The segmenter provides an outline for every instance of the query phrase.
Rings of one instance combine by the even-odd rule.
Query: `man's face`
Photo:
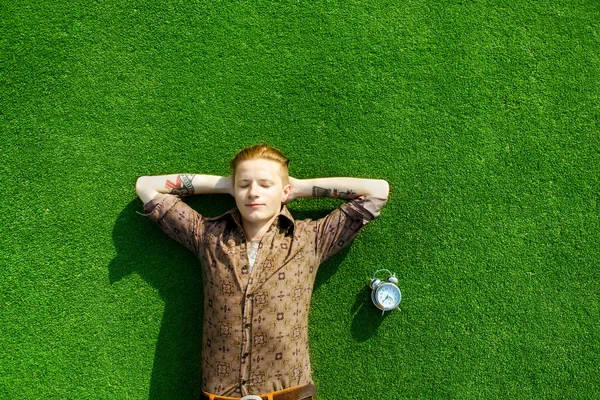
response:
[[[291,189],[289,184],[284,187],[282,180],[280,166],[277,162],[263,159],[256,159],[242,162],[237,167],[234,185],[234,195],[237,206],[244,220],[251,223],[265,223],[269,222],[279,213],[282,203],[287,197]]]

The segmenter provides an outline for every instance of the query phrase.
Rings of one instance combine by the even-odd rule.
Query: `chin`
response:
[[[243,213],[242,215],[244,219],[245,219],[250,222],[259,222],[264,221],[266,222],[270,220],[276,214],[258,213]]]

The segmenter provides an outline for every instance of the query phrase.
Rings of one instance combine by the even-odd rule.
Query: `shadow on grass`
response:
[[[164,312],[156,345],[149,394],[149,400],[194,399],[200,398],[202,385],[201,364],[201,353],[203,306],[203,293],[200,261],[190,252],[180,245],[166,236],[156,225],[136,212],[143,212],[140,200],[136,199],[128,204],[118,217],[113,228],[113,239],[117,254],[109,266],[109,278],[111,285],[132,274],[136,273],[157,290],[164,303]],[[207,216],[217,216],[236,206],[232,197],[219,195],[207,195],[186,199],[187,203]],[[315,283],[315,290],[329,279],[347,254],[349,246],[321,265]],[[307,218],[315,219],[325,216],[331,209],[317,209],[308,211],[291,211],[295,218],[300,220]]]
[[[371,298],[371,288],[365,285],[363,289],[356,296],[355,302],[351,310],[354,316],[351,326],[352,337],[359,342],[363,342],[371,338],[377,331],[383,321],[391,313],[389,312],[384,314],[373,305]]]
[[[112,284],[132,274],[136,273],[157,290],[164,303],[164,312],[156,345],[149,394],[149,400],[186,399],[199,399],[201,392],[201,351],[203,308],[203,294],[200,262],[193,254],[174,241],[169,239],[157,226],[136,212],[143,212],[141,201],[136,198],[123,209],[116,221],[113,230],[113,239],[117,254],[109,266],[109,279]],[[203,196],[188,202],[195,208],[205,210],[207,215],[218,215],[233,207],[233,199],[227,199],[223,196]]]

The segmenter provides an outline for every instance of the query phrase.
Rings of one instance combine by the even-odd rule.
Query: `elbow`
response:
[[[382,179],[377,181],[378,183],[378,191],[380,191],[380,195],[377,196],[381,198],[387,200],[389,195],[389,183],[385,180]]]
[[[153,199],[158,192],[152,187],[151,177],[146,176],[142,176],[137,179],[136,184],[136,190],[137,196],[141,199],[144,204]]]
[[[371,182],[369,193],[368,191],[367,196],[378,198],[383,200],[387,200],[389,193],[389,184],[386,180],[380,179],[376,179]]]
[[[139,198],[140,196],[140,194],[144,192],[143,191],[146,186],[145,184],[147,180],[147,178],[146,176],[142,176],[137,179],[135,188],[137,194]]]

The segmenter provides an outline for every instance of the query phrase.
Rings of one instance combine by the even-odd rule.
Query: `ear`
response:
[[[292,190],[292,186],[289,184],[287,184],[283,189],[282,203],[286,203],[287,200],[290,195]]]

